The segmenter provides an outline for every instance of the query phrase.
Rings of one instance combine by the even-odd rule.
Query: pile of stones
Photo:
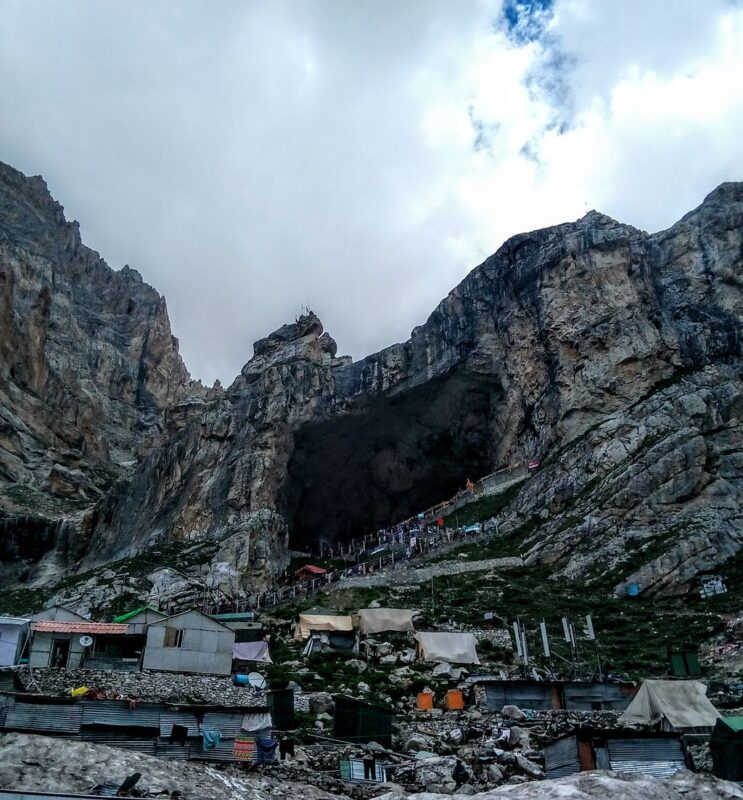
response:
[[[136,672],[103,671],[82,669],[74,670],[37,669],[30,671],[20,670],[19,678],[27,691],[48,695],[69,695],[70,691],[82,687],[87,687],[107,699],[130,698],[145,702],[162,702],[182,704],[198,704],[245,707],[266,705],[265,695],[257,694],[250,687],[235,686],[229,677],[141,671]]]

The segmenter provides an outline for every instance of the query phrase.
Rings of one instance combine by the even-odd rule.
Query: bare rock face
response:
[[[743,184],[724,184],[670,230],[651,235],[594,212],[574,222],[514,237],[456,287],[409,339],[356,363],[337,355],[337,346],[312,312],[255,343],[253,356],[229,388],[206,391],[191,384],[177,354],[162,300],[129,269],[116,274],[84,247],[38,179],[27,180],[6,169],[0,260],[0,319],[17,344],[2,351],[5,427],[0,427],[0,472],[11,492],[40,491],[65,527],[45,534],[27,559],[32,579],[41,579],[50,559],[37,555],[50,546],[57,564],[81,570],[170,543],[212,540],[219,544],[209,567],[211,583],[232,594],[268,584],[287,564],[287,545],[358,534],[415,513],[501,465],[538,460],[542,465],[502,515],[502,529],[520,533],[527,560],[553,563],[556,573],[590,579],[607,570],[618,573],[617,592],[630,579],[655,592],[684,591],[698,572],[718,566],[743,545],[740,443],[743,214]],[[18,555],[22,548],[11,525],[2,546]],[[58,512],[75,502],[78,516]]]
[[[176,401],[202,389],[190,381],[171,332],[164,300],[128,266],[117,273],[81,243],[77,223],[65,222],[62,207],[51,198],[42,179],[27,177],[0,163],[0,470],[0,523],[12,530],[15,519],[34,515],[39,529],[57,526],[60,517],[72,517],[98,499],[128,467],[164,437],[165,411]],[[0,545],[0,560],[7,562],[12,543],[5,536]]]

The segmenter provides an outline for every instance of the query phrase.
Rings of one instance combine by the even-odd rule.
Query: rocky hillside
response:
[[[228,390],[197,396],[176,354],[162,300],[130,270],[114,273],[83,245],[39,181],[8,171],[0,229],[4,244],[1,269],[17,274],[36,251],[35,285],[19,299],[7,287],[24,285],[18,276],[3,285],[2,303],[26,324],[23,347],[37,354],[4,381],[23,388],[5,403],[10,438],[25,425],[42,426],[35,461],[29,456],[7,478],[11,493],[28,486],[51,492],[50,462],[96,427],[84,414],[103,414],[111,431],[111,452],[75,462],[59,465],[104,490],[94,468],[137,457],[138,465],[47,544],[66,569],[85,569],[172,542],[211,539],[218,545],[208,570],[210,580],[231,592],[266,583],[285,566],[287,543],[346,536],[393,522],[447,496],[464,483],[506,463],[537,459],[543,464],[501,515],[502,531],[510,531],[530,561],[554,563],[556,573],[587,578],[613,571],[618,589],[633,576],[650,592],[684,591],[699,571],[710,570],[740,550],[743,539],[740,444],[743,211],[743,184],[724,184],[670,230],[650,235],[592,211],[579,221],[515,237],[462,281],[407,341],[355,363],[336,354],[336,344],[311,313],[256,343],[254,355]],[[78,416],[50,420],[31,404],[47,386],[63,385]],[[33,581],[44,574],[29,556],[26,567]],[[53,312],[75,306],[77,316]]]

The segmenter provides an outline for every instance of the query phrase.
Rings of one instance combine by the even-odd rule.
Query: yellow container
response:
[[[444,700],[444,705],[447,710],[460,710],[464,708],[463,696],[461,690],[449,690],[446,694]]]
[[[433,707],[433,694],[428,692],[422,692],[417,694],[417,708],[421,710],[431,710]]]

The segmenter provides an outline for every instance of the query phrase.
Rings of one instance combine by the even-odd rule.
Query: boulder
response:
[[[325,713],[329,714],[333,712],[335,707],[333,699],[329,693],[323,692],[312,694],[309,698],[309,709],[312,714],[320,714]]]
[[[504,705],[501,711],[501,714],[508,719],[521,720],[525,719],[525,715],[523,711],[516,706],[508,704],[510,705]]]

